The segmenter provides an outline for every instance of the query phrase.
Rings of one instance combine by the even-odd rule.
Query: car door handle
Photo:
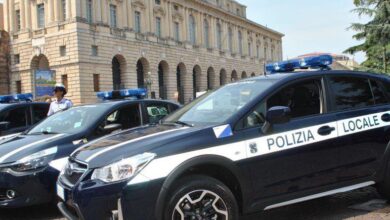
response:
[[[325,126],[322,127],[318,129],[318,134],[322,136],[330,135],[334,130],[335,132],[335,127]]]
[[[390,114],[388,113],[384,114],[383,114],[381,118],[382,120],[382,121],[386,122],[390,122]]]

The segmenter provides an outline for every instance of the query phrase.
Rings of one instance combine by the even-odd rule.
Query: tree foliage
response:
[[[350,48],[345,51],[347,53],[353,54],[357,52],[365,52],[367,56],[367,60],[362,63],[362,68],[367,71],[390,73],[389,67],[390,55],[390,0],[354,0],[355,7],[357,8],[352,11],[360,16],[367,16],[371,18],[371,20],[365,24],[357,23],[352,24],[350,28],[357,32],[353,37],[358,40],[362,40],[365,41],[361,44]]]

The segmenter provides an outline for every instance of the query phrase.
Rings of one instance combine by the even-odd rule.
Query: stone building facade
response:
[[[34,71],[39,70],[54,70],[58,82],[62,81],[68,88],[70,97],[76,104],[96,101],[95,92],[123,88],[147,87],[158,98],[177,100],[183,103],[193,98],[195,92],[208,90],[238,79],[263,74],[265,62],[282,60],[282,40],[283,34],[246,19],[246,7],[233,0],[64,0],[5,0],[4,10],[5,20],[5,28],[9,31],[11,38],[11,74],[10,79],[12,93],[19,89],[25,92],[33,91]]]
[[[0,95],[3,94],[7,94],[10,92],[9,89],[9,82],[10,84],[9,77],[9,52],[10,54],[9,45],[9,37],[8,33],[4,31],[3,20],[3,14],[0,14]],[[3,8],[3,6],[0,2],[0,12],[2,12]]]

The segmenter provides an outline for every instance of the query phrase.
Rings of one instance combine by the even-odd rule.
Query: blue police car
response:
[[[48,202],[56,198],[55,187],[57,178],[70,153],[83,144],[117,131],[124,130],[150,123],[156,123],[163,117],[177,109],[179,105],[166,101],[136,99],[109,101],[75,107],[47,118],[29,130],[5,141],[0,146],[0,207],[19,207]],[[106,99],[111,99],[117,97],[133,97],[145,95],[145,90],[125,90],[123,91],[102,93],[98,95]]]
[[[32,102],[33,96],[32,94],[17,94],[15,95],[10,95],[0,96],[0,142],[6,139],[11,137],[15,134],[22,132],[28,129],[35,124],[46,118],[49,109],[50,103]]]
[[[390,78],[381,75],[347,71],[332,71],[324,70],[268,75],[247,79],[227,85],[192,102],[169,116],[159,124],[146,126],[112,135],[81,147],[73,153],[58,180],[57,193],[62,200],[57,206],[67,219],[137,219],[141,220],[156,219],[172,220],[209,219],[239,219],[239,215],[271,209],[376,184],[385,198],[390,198],[390,147]],[[293,70],[311,65],[299,62],[274,65],[269,67],[275,73],[278,69]],[[314,67],[324,68],[330,58],[326,58]]]

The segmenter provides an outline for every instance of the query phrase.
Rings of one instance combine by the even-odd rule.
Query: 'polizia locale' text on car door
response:
[[[227,85],[203,96],[169,116],[159,124],[142,127],[119,133],[86,145],[77,150],[70,156],[69,161],[58,180],[58,194],[63,200],[59,205],[61,212],[69,219],[162,219],[167,220],[186,219],[239,219],[239,215],[270,209],[376,184],[383,195],[390,199],[390,175],[388,154],[390,119],[390,78],[380,75],[354,72],[322,71],[275,74],[247,79]],[[276,65],[270,68],[280,69],[288,67]]]

